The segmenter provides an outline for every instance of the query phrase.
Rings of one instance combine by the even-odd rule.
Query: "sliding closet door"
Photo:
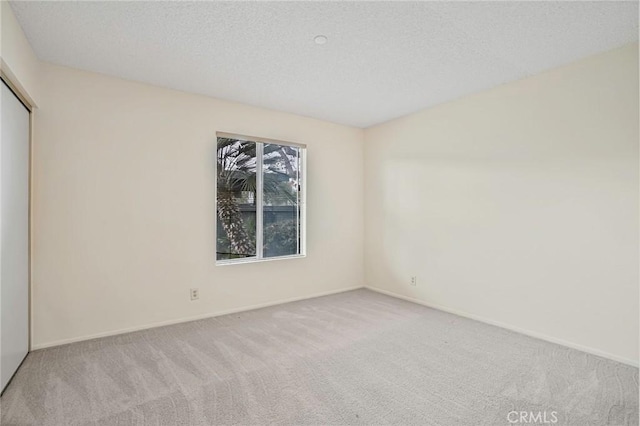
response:
[[[1,124],[0,155],[0,198],[1,202],[0,217],[1,247],[0,252],[0,389],[3,390],[28,352],[29,326],[29,164],[29,112],[8,87],[2,81],[0,113]]]

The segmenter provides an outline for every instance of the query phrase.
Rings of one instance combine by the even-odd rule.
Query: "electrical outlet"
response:
[[[416,286],[417,284],[417,278],[416,276],[412,276],[411,279],[411,283],[410,281],[411,286]]]
[[[192,301],[194,300],[198,300],[199,298],[199,289],[197,288],[191,288],[190,291],[190,297]]]

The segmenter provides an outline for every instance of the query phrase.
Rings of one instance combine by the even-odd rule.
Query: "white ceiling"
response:
[[[362,127],[366,127],[478,91],[521,78],[638,40],[638,2],[207,2],[66,2],[12,1],[11,6],[40,60],[177,89]],[[328,36],[328,43],[319,47],[312,40],[318,33]]]

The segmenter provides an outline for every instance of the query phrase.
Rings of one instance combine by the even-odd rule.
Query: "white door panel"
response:
[[[29,111],[2,81],[0,114],[1,124],[0,155],[0,228],[1,236],[0,259],[0,390],[3,390],[28,352],[29,326],[29,258],[29,134],[30,130]]]

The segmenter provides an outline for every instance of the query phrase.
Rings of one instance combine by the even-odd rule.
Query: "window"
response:
[[[216,205],[217,214],[216,257],[217,263],[222,264],[300,256],[304,256],[304,165],[305,149],[303,145],[242,136],[218,133],[217,142]]]

